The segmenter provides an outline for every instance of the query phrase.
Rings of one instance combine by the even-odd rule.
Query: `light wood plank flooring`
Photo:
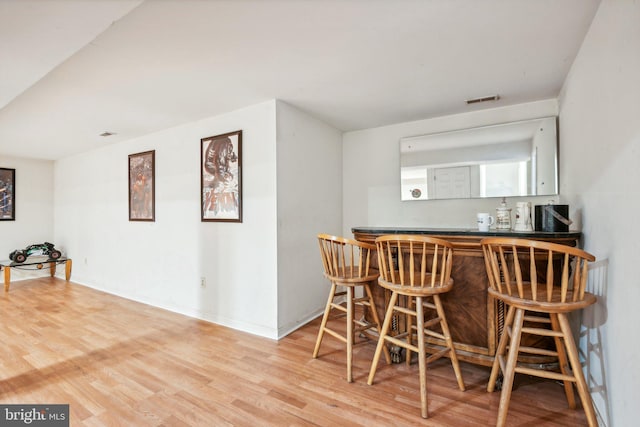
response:
[[[318,319],[279,341],[261,338],[117,297],[57,279],[47,278],[13,282],[9,293],[0,294],[1,325],[0,330],[0,403],[70,403],[71,426],[409,426],[422,425],[445,426],[495,426],[499,393],[486,393],[489,369],[461,362],[467,392],[459,392],[449,360],[439,360],[430,366],[428,376],[430,419],[420,419],[417,365],[380,365],[374,386],[367,386],[366,380],[374,349],[372,342],[355,347],[354,383],[346,383],[345,348],[331,336],[326,337],[318,360],[310,358],[319,324]],[[520,377],[513,392],[509,416],[509,425],[526,426],[558,425],[565,426],[586,425],[583,410],[568,410],[561,386],[553,382]]]

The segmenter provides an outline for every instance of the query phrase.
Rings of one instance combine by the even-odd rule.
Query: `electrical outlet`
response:
[[[200,282],[200,287],[202,288],[206,288],[206,281],[205,277],[201,277]]]

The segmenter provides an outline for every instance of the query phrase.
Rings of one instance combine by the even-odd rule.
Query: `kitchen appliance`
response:
[[[506,199],[502,198],[501,206],[496,209],[496,230],[511,230],[511,214],[512,208],[507,208]]]
[[[516,205],[516,217],[515,222],[514,231],[533,231],[533,228],[531,216],[531,204],[528,202],[518,202]]]
[[[569,232],[569,226],[572,222],[569,218],[569,205],[549,204],[545,205],[535,205],[535,230],[545,232]]]

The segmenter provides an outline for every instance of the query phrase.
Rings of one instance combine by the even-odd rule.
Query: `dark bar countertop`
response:
[[[465,236],[488,237],[492,236],[501,237],[509,237],[539,239],[556,238],[567,239],[580,239],[582,233],[579,231],[557,232],[525,231],[503,230],[491,229],[488,231],[480,231],[476,228],[432,228],[392,226],[363,226],[361,227],[354,227],[351,229],[353,234],[373,234],[377,235],[384,234],[421,234],[447,236]]]

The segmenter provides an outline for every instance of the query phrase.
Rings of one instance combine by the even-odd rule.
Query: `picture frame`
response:
[[[128,169],[129,221],[155,221],[155,150],[128,155]]]
[[[201,157],[201,219],[204,223],[208,221],[227,222],[242,222],[242,129],[220,135],[202,138],[200,143]]]
[[[0,220],[5,221],[15,221],[15,169],[5,168],[0,168]]]

